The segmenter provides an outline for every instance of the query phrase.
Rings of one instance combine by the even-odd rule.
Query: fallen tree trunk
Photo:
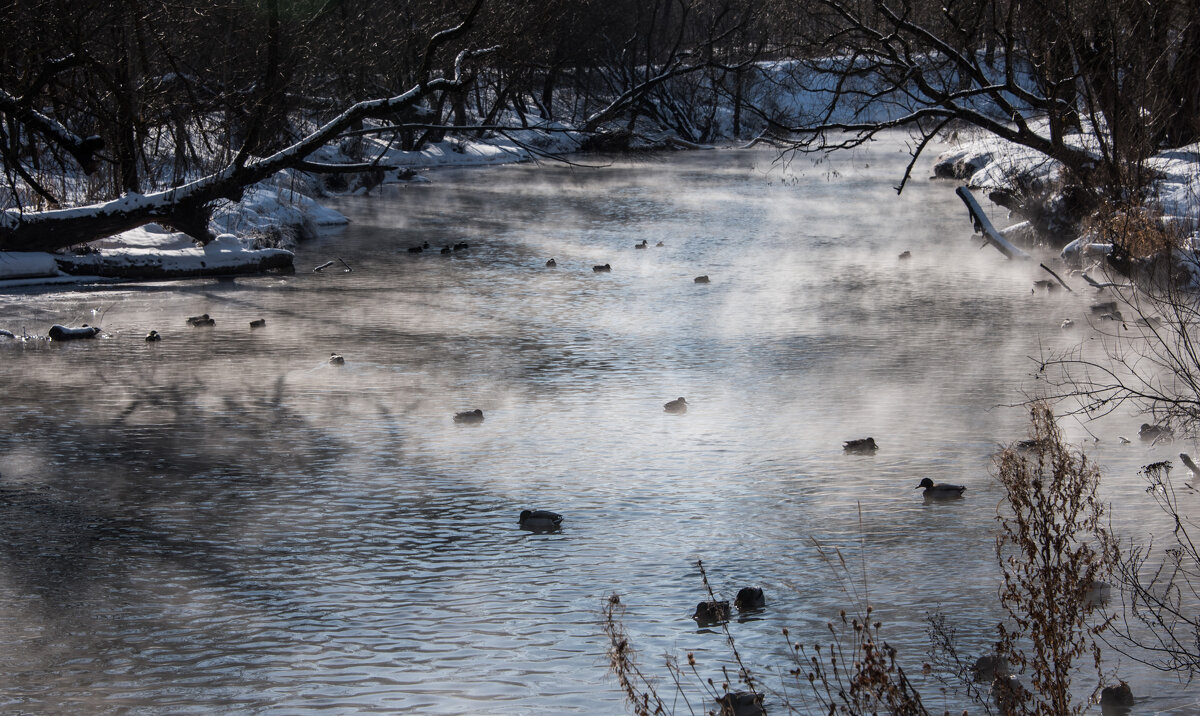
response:
[[[972,194],[969,188],[964,185],[957,188],[956,193],[967,206],[975,231],[982,233],[986,240],[994,246],[1009,259],[1031,259],[1030,255],[1012,244],[993,226]]]
[[[208,226],[213,204],[222,199],[238,201],[247,188],[284,169],[302,166],[311,154],[363,118],[408,109],[437,92],[455,90],[470,81],[463,73],[463,63],[481,51],[463,51],[457,55],[452,76],[425,79],[402,94],[391,97],[358,102],[295,143],[266,157],[251,158],[243,151],[223,169],[181,186],[145,195],[131,193],[117,199],[87,206],[36,212],[8,209],[0,213],[0,251],[53,251],[107,237],[150,223],[159,223],[183,232],[205,244],[215,238]],[[437,33],[431,40],[426,52],[465,31],[479,10],[483,0],[476,0],[466,19],[456,27]]]

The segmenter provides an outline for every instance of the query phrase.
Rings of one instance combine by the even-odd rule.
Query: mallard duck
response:
[[[161,341],[161,335],[155,330],[151,330],[145,338],[145,342],[156,342]]]
[[[545,510],[526,510],[521,511],[519,518],[519,525],[521,529],[536,532],[550,532],[559,531],[564,516],[554,512]]]
[[[684,397],[680,397],[664,404],[664,411],[671,413],[682,414],[687,412],[687,404]]]
[[[1100,705],[1103,706],[1122,708],[1128,708],[1134,706],[1134,699],[1131,688],[1126,682],[1120,681],[1117,686],[1110,686],[1102,688],[1100,699]]]
[[[468,411],[457,412],[454,417],[454,422],[465,424],[477,424],[483,422],[484,418],[483,410],[478,409]]]
[[[926,499],[945,499],[961,497],[966,488],[965,486],[942,483],[935,483],[928,477],[922,479],[915,489],[925,488],[923,494]]]
[[[606,264],[602,265],[593,265],[593,272],[611,272],[611,268],[610,264]]]
[[[546,261],[545,266],[547,267],[556,267],[557,265],[556,260],[552,258]]]
[[[331,353],[331,355],[328,362],[332,365],[340,366],[345,364],[344,357],[336,353]]]
[[[730,603],[726,600],[720,601],[706,601],[698,603],[692,617],[700,626],[706,626],[728,621],[730,614]]]
[[[762,609],[766,607],[765,597],[762,589],[758,587],[743,587],[737,594],[734,601],[734,605],[738,611],[742,611]]]
[[[1143,441],[1148,442],[1169,441],[1173,440],[1173,430],[1167,426],[1161,425],[1152,425],[1144,422],[1139,429],[1139,438]]]
[[[647,240],[643,239],[641,243],[637,244],[635,244],[635,249],[645,249],[649,246]]]
[[[694,283],[702,284],[706,284],[710,283],[710,278],[706,275],[702,275],[694,278]]]
[[[763,700],[763,695],[745,691],[727,692],[714,700],[719,706],[718,713],[724,716],[762,716],[766,713],[762,706]]]
[[[848,440],[843,443],[843,448],[845,452],[853,454],[872,454],[879,448],[872,437]]]
[[[256,319],[249,322],[250,328],[258,328],[265,327],[266,323],[265,319]]]

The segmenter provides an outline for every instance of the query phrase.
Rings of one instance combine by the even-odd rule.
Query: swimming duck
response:
[[[266,323],[265,319],[256,319],[249,322],[250,328],[258,328],[265,327]]]
[[[443,248],[439,252],[443,255],[451,254],[452,250],[450,246],[443,246]]]
[[[519,518],[519,525],[521,529],[541,533],[559,531],[564,516],[554,512],[545,510],[526,510],[521,511]]]
[[[453,251],[460,251],[469,249],[469,245],[466,241],[456,243],[453,247]]]
[[[706,284],[710,283],[710,278],[706,275],[702,275],[694,278],[694,283],[702,284]]]
[[[551,258],[545,264],[546,267],[556,267],[557,265],[555,259]]]
[[[215,326],[215,319],[210,318],[209,314],[206,313],[199,316],[193,316],[186,319],[187,324],[194,327],[208,327]]]
[[[1139,430],[1139,436],[1141,440],[1146,442],[1173,441],[1173,430],[1167,426],[1159,425],[1151,425],[1147,423],[1143,423]]]
[[[344,358],[339,354],[332,352],[328,362],[332,365],[336,365],[340,366],[345,364]]]
[[[145,342],[157,342],[161,340],[161,335],[155,330],[151,330],[145,338]]]
[[[1126,682],[1120,680],[1119,685],[1104,687],[1101,692],[1100,701],[1101,706],[1116,710],[1124,710],[1134,705],[1134,699],[1131,688]]]
[[[635,249],[645,249],[648,247],[648,243],[644,238],[641,243],[637,244],[635,244]]]
[[[482,423],[484,419],[483,411],[479,409],[468,411],[457,412],[454,417],[454,422],[464,424],[475,424]]]
[[[942,483],[935,484],[930,478],[927,477],[922,479],[915,489],[919,489],[924,488],[923,496],[928,499],[948,499],[961,497],[966,488],[965,486]]]
[[[898,255],[900,260],[906,260],[911,258],[911,252],[907,250]]]
[[[734,601],[734,606],[740,611],[763,609],[766,606],[765,597],[762,589],[758,587],[743,587],[737,594]]]
[[[593,272],[611,272],[611,268],[610,264],[606,264],[602,265],[593,265]]]
[[[418,254],[424,252],[424,247],[420,245],[412,246],[407,249],[407,252],[413,254]]]
[[[656,243],[656,247],[663,247],[666,245],[661,241],[660,241]]]
[[[872,437],[865,437],[867,438],[849,440],[844,442],[843,447],[844,451],[851,454],[872,454],[879,448]]]
[[[682,414],[687,412],[687,404],[684,397],[680,397],[664,404],[664,410],[669,413]]]
[[[692,617],[699,625],[704,626],[714,625],[721,622],[728,621],[730,614],[730,603],[726,600],[720,601],[706,601],[698,603]]]
[[[719,705],[718,714],[733,716],[762,716],[766,713],[762,706],[764,696],[745,691],[738,691],[734,692],[727,692],[714,700]]]

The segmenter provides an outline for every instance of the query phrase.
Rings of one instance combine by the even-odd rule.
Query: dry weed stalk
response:
[[[1090,698],[1079,701],[1072,697],[1071,684],[1080,658],[1090,654],[1099,677],[1101,651],[1094,640],[1112,621],[1092,619],[1097,606],[1088,593],[1109,575],[1118,559],[1118,547],[1103,522],[1104,508],[1095,495],[1100,473],[1083,455],[1067,447],[1049,406],[1040,402],[1031,406],[1032,448],[1025,450],[1006,448],[997,458],[997,476],[1005,489],[1007,510],[1000,513],[996,550],[1004,581],[999,598],[1012,623],[999,626],[998,654],[1029,674],[1031,692],[1017,695],[1008,706],[1013,713],[1059,716],[1084,713]]]

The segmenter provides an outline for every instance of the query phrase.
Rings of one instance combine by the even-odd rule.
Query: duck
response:
[[[658,242],[657,242],[655,246],[660,248],[665,246],[664,242],[660,241]]]
[[[706,275],[702,275],[694,278],[694,283],[701,284],[706,284],[710,283],[710,278]]]
[[[1101,707],[1107,707],[1117,709],[1128,709],[1134,705],[1134,699],[1131,688],[1126,682],[1120,681],[1118,685],[1105,687],[1101,690],[1100,703]]]
[[[730,603],[726,600],[713,600],[698,603],[692,617],[700,626],[707,626],[717,624],[728,620],[730,616]]]
[[[843,444],[843,448],[844,452],[852,454],[872,454],[879,449],[872,436],[867,438],[847,440]]]
[[[1060,325],[1060,328],[1064,330],[1071,329],[1076,323],[1070,318],[1065,318]]]
[[[413,254],[418,254],[424,252],[424,247],[420,245],[415,246],[407,247],[407,252]]]
[[[1152,425],[1144,422],[1139,429],[1139,437],[1143,442],[1173,441],[1173,430],[1167,426],[1161,425]]]
[[[763,591],[760,587],[743,587],[738,591],[733,604],[738,611],[743,611],[763,609],[766,605],[765,598]]]
[[[684,397],[680,397],[664,404],[664,408],[665,412],[677,414],[682,414],[687,412],[687,404]]]
[[[541,533],[558,531],[561,527],[563,516],[557,513],[546,510],[532,510],[526,509],[521,512],[519,518],[519,525],[521,529]]]
[[[328,362],[332,365],[344,365],[345,363],[344,357],[335,352],[331,354]]]
[[[602,265],[593,265],[593,271],[598,273],[601,272],[611,272],[611,268],[610,264],[606,264]]]
[[[215,319],[212,318],[206,313],[201,315],[189,317],[185,320],[187,324],[194,327],[208,327],[215,326]]]
[[[440,252],[443,255],[447,255],[452,253],[452,251],[451,247],[447,245],[448,246],[443,246]]]
[[[552,258],[548,260],[547,260],[545,264],[546,267],[552,268],[557,266],[556,260]]]
[[[483,422],[484,418],[483,410],[478,409],[468,411],[457,412],[454,417],[454,422],[462,424],[478,424]]]
[[[927,499],[949,499],[961,497],[966,488],[965,486],[942,483],[935,483],[927,477],[922,479],[915,489],[919,489],[924,488],[923,496]]]
[[[906,250],[899,254],[899,260],[905,260],[910,259],[912,255],[910,251]]]
[[[252,329],[266,327],[266,320],[261,318],[250,321],[249,324]]]
[[[762,716],[766,713],[762,706],[763,700],[763,695],[745,691],[738,691],[734,692],[727,692],[714,700],[719,706],[718,713],[731,716]]]
[[[637,244],[635,244],[635,249],[645,249],[649,246],[647,240],[643,239],[641,243]]]
[[[456,243],[453,247],[453,251],[458,251],[467,250],[469,247],[469,243],[464,241]]]
[[[156,342],[161,341],[161,335],[155,330],[151,330],[145,338],[145,342]]]

